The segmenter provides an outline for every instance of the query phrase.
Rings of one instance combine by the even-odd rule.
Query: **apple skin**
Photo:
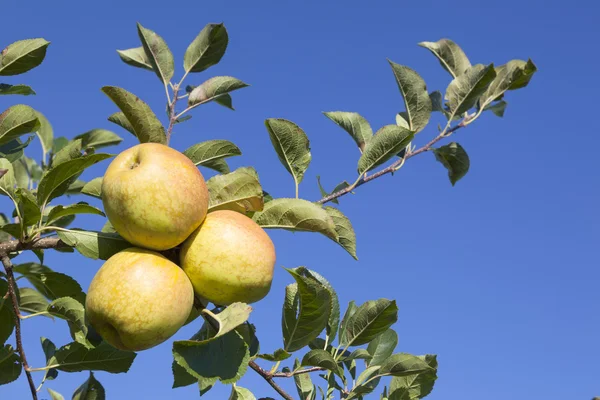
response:
[[[191,312],[194,300],[194,293],[191,283],[181,268],[160,254],[149,250],[132,247],[119,252],[109,258],[97,272],[90,285],[86,299],[86,319],[106,342],[121,350],[140,351],[153,347],[167,340],[183,326]]]
[[[143,143],[123,151],[110,164],[104,176],[101,189],[103,206],[108,219],[118,233],[129,242],[137,246],[154,250],[167,250],[180,244],[201,224],[207,213],[209,194],[204,178],[193,162],[180,152],[162,144],[152,143]]]
[[[227,210],[220,210],[208,214],[204,222],[182,245],[180,256],[180,264],[192,283],[196,294],[218,305],[228,305],[235,302],[253,303],[262,299],[268,294],[271,286],[276,258],[274,245],[265,231],[251,219],[242,214]]]

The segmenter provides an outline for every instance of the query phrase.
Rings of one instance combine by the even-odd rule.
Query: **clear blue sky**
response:
[[[417,42],[448,37],[459,43],[473,62],[500,64],[514,58],[532,58],[540,70],[527,89],[509,93],[505,119],[487,115],[455,136],[471,156],[471,172],[453,188],[443,168],[430,153],[411,159],[400,173],[371,183],[341,201],[341,208],[351,219],[358,236],[358,263],[322,235],[269,231],[277,247],[277,267],[307,266],[325,275],[337,289],[342,303],[386,297],[397,299],[399,306],[399,351],[439,354],[439,378],[430,399],[587,399],[600,394],[600,321],[598,287],[600,272],[597,254],[600,237],[598,151],[600,140],[593,118],[597,115],[599,8],[592,1],[412,2],[194,2],[172,1],[28,2],[5,0],[2,5],[1,47],[19,39],[42,36],[52,42],[44,65],[28,74],[1,81],[31,84],[39,95],[32,97],[0,97],[0,109],[22,101],[42,111],[53,123],[55,134],[71,137],[96,127],[115,130],[126,138],[118,150],[134,145],[134,139],[105,119],[117,109],[99,89],[104,85],[119,85],[143,97],[163,118],[164,92],[154,74],[122,64],[114,50],[138,46],[136,20],[161,34],[173,50],[180,75],[184,49],[207,22],[226,22],[231,43],[221,63],[202,74],[189,76],[188,83],[197,84],[214,75],[233,75],[253,85],[234,94],[235,113],[211,103],[195,111],[193,120],[178,126],[172,144],[180,150],[207,139],[232,139],[244,153],[231,161],[232,166],[255,165],[265,189],[278,197],[293,196],[293,182],[273,152],[263,122],[266,117],[285,117],[298,123],[311,138],[313,160],[301,188],[301,197],[319,199],[316,174],[329,189],[342,180],[355,180],[358,151],[350,138],[320,113],[336,110],[361,112],[375,128],[391,123],[403,105],[386,58],[418,70],[432,89],[444,90],[450,78],[428,51],[417,46]],[[170,341],[139,355],[129,374],[96,373],[111,399],[197,398],[196,386],[171,391],[171,346]],[[265,353],[281,346],[280,312],[285,286],[292,278],[278,267],[271,294],[256,305],[252,317]],[[44,364],[38,337],[43,334],[60,346],[70,340],[65,322],[40,318],[23,322],[28,359],[34,367]],[[86,288],[101,262],[74,255],[47,252],[48,266],[72,275]],[[47,386],[69,397],[87,375],[62,373]],[[239,382],[260,397],[276,394],[251,371]],[[28,391],[24,378],[0,389],[0,399],[26,399]],[[100,217],[80,217],[74,226],[99,229],[103,222]],[[225,399],[228,391],[222,385],[205,396],[210,399]],[[415,140],[421,145],[436,133],[434,123]],[[101,175],[106,163],[85,172],[88,179]],[[198,326],[183,328],[174,339],[188,338]],[[295,394],[291,381],[284,386]]]

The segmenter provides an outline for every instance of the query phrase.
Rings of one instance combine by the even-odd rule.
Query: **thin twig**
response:
[[[294,376],[313,372],[322,371],[326,369],[319,367],[313,367],[309,368],[290,372],[287,373],[283,372],[271,374],[273,378],[289,378]]]
[[[16,292],[16,285],[12,267],[12,262],[6,253],[0,254],[2,263],[6,272],[8,287],[8,292],[10,296],[13,307],[15,330],[15,334],[17,349],[20,355],[22,365],[26,375],[32,395],[32,399],[38,400],[36,387],[32,378],[27,361],[25,352],[22,343],[20,313]]]
[[[351,192],[358,187],[366,183],[389,173],[393,173],[406,160],[419,154],[430,150],[433,145],[457,130],[466,126],[466,125],[462,122],[452,128],[446,129],[428,143],[415,151],[405,155],[405,157],[396,161],[387,167],[371,175],[360,178],[353,184],[339,191],[324,197],[315,203],[324,204],[343,196]]]

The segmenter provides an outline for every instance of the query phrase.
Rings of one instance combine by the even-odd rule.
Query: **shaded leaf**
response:
[[[40,126],[36,111],[27,105],[19,104],[10,107],[0,114],[0,145],[8,143],[24,134],[35,132]]]
[[[51,43],[42,38],[36,38],[17,41],[11,44],[2,50],[0,60],[0,76],[6,76],[22,74],[36,67],[42,63],[45,57],[47,47]]]
[[[143,46],[140,47],[127,49],[125,50],[117,50],[117,52],[122,61],[129,65],[140,68],[151,70],[153,69],[152,65],[145,51]]]
[[[172,78],[174,71],[174,62],[172,54],[164,39],[151,30],[143,27],[140,23],[137,24],[138,34],[143,46],[146,56],[154,71],[162,82],[166,85]]]
[[[328,352],[324,350],[320,349],[314,349],[306,353],[302,359],[301,366],[315,366],[323,368],[341,376],[342,372],[339,367],[332,355]]]
[[[114,348],[105,342],[94,348],[89,348],[78,342],[73,342],[58,349],[55,354],[57,364],[56,368],[63,371],[70,372],[78,372],[86,370],[95,370],[104,371],[112,373],[120,373],[127,372],[136,356],[133,352],[119,350]]]
[[[216,64],[220,61],[226,50],[228,43],[228,36],[227,31],[223,24],[207,24],[187,48],[184,57],[184,69],[189,72],[202,72],[211,66]]]
[[[392,68],[398,86],[403,98],[406,110],[406,120],[409,125],[409,129],[415,133],[421,131],[428,123],[432,109],[431,101],[428,94],[426,85],[424,81],[417,72],[408,67],[394,63],[388,60]]]
[[[9,345],[5,345],[4,347],[0,347],[0,385],[7,384],[12,382],[16,380],[21,374],[22,366],[20,358],[16,350]]]
[[[298,374],[294,375],[294,379],[296,386],[298,394],[302,400],[314,400],[316,396],[316,388],[311,379],[310,374],[307,373],[303,374]],[[294,370],[300,369],[300,360],[296,360],[294,366]]]
[[[33,139],[33,136],[29,136],[25,142],[23,142],[19,139],[15,139],[5,144],[0,146],[0,158],[6,158],[9,162],[13,163],[19,159],[23,156],[23,149],[28,146]]]
[[[481,63],[470,68],[463,74],[454,79],[449,85],[446,91],[445,97],[449,108],[451,117],[458,116],[472,108],[480,97],[486,90],[489,84],[492,82],[496,75],[493,64],[485,66]]]
[[[265,122],[271,141],[281,162],[294,178],[296,185],[300,183],[311,161],[310,144],[307,136],[303,130],[293,122],[283,119],[267,119]]]
[[[324,112],[324,115],[348,132],[354,140],[362,153],[366,144],[371,138],[374,135],[371,127],[367,120],[358,113],[350,112],[342,112],[339,111],[335,112]]]
[[[443,68],[451,74],[453,78],[463,74],[467,69],[471,67],[471,63],[464,52],[456,43],[449,39],[441,39],[436,42],[422,42],[418,45],[431,51],[438,59]]]
[[[313,340],[326,328],[331,312],[332,305],[331,292],[322,284],[312,277],[306,277],[291,269],[286,269],[296,281],[296,284],[286,286],[286,293],[283,310],[282,321],[282,327],[284,342],[284,350],[290,352],[296,351],[304,347]]]
[[[337,240],[337,233],[335,229],[335,224],[327,212],[320,206],[305,200],[297,199],[279,198],[265,203],[262,211],[254,214],[253,219],[262,227],[266,229],[274,229],[276,228],[294,231],[315,232],[319,232],[332,239]]]
[[[14,317],[13,306],[11,300],[7,297],[8,288],[8,284],[6,280],[0,278],[0,345],[4,345],[6,341],[11,335],[14,329]]]
[[[91,371],[89,377],[81,386],[78,387],[73,395],[72,400],[105,400],[105,391],[103,387],[98,380],[94,377],[94,375]]]
[[[251,167],[242,167],[228,174],[215,176],[207,181],[207,185],[209,192],[209,211],[213,211],[226,209],[244,213],[263,210],[263,194],[261,186],[258,180],[258,176],[255,170]]]
[[[43,207],[49,201],[63,194],[68,188],[79,176],[85,169],[99,162],[111,157],[111,155],[98,153],[77,158],[63,163],[49,170],[42,178],[38,186],[37,194],[38,204]]]
[[[369,362],[369,365],[381,365],[387,358],[391,356],[397,345],[398,341],[398,336],[396,332],[392,329],[388,329],[378,336],[377,336],[368,344],[367,351],[371,354],[372,358]]]
[[[70,229],[72,230],[62,230],[57,232],[59,238],[70,246],[72,246],[83,255],[88,258],[106,260],[113,255],[120,251],[133,246],[118,234],[101,232]]]
[[[235,111],[235,109],[232,104],[232,99],[231,95],[227,94],[224,94],[214,99],[214,102],[231,110]]]
[[[42,147],[43,157],[44,161],[46,154],[52,151],[54,138],[53,129],[52,125],[44,115],[38,111],[35,111],[40,125],[36,133],[40,140]]]
[[[429,371],[432,369],[424,360],[416,356],[404,353],[399,353],[391,356],[383,362],[379,371],[380,375],[404,376]]]
[[[7,84],[0,84],[0,95],[36,95],[35,91],[29,86],[22,84],[13,85]]]
[[[123,112],[116,112],[108,117],[108,120],[120,126],[125,129],[132,134],[137,137],[137,136],[133,127]]]
[[[71,337],[78,342],[86,345],[87,343],[86,338],[88,331],[85,321],[85,312],[83,304],[71,297],[62,297],[51,302],[47,307],[47,311],[52,315],[68,321]]]
[[[363,395],[373,392],[379,383],[380,379],[378,372],[379,372],[380,366],[373,366],[367,368],[360,374],[356,380],[356,385],[352,390],[347,397],[347,399],[351,399],[362,398]]]
[[[223,95],[248,86],[250,86],[236,78],[228,76],[218,76],[209,79],[193,89],[188,98],[188,106],[192,106],[209,102]]]
[[[396,155],[410,143],[414,137],[414,133],[402,127],[395,125],[386,125],[380,129],[368,144],[358,162],[358,171],[361,175],[370,170],[384,163]]]
[[[105,86],[101,89],[120,109],[141,143],[151,142],[163,144],[166,144],[166,136],[164,128],[149,106],[143,101],[133,94],[121,88],[112,86]],[[110,121],[116,123],[117,119]],[[118,121],[121,122],[120,115]]]
[[[83,186],[81,190],[81,194],[83,194],[100,199],[101,199],[101,189],[103,177],[97,177],[88,182]]]
[[[33,313],[45,312],[49,304],[47,299],[40,293],[34,289],[25,287],[19,289],[19,307],[22,312]]]
[[[437,378],[437,360],[435,355],[427,355],[423,356],[416,356],[426,362],[432,369],[421,373],[397,377],[392,378],[390,386],[390,393],[389,400],[412,400],[421,399],[428,395],[432,391],[435,381]]]
[[[72,297],[79,300],[83,303],[85,296],[80,285],[74,279],[67,275],[62,273],[56,272],[46,266],[35,263],[25,263],[14,266],[14,271],[24,276],[32,285],[37,290],[47,298],[53,300],[62,297]]]
[[[347,321],[344,327],[344,331],[340,330],[340,343],[349,346],[355,346],[365,344],[371,341],[377,336],[388,329],[391,325],[397,321],[397,313],[398,309],[395,301],[391,301],[386,299],[380,299],[378,300],[368,301],[361,305]]]
[[[271,354],[259,354],[258,357],[266,360],[275,362],[278,361],[283,361],[291,357],[291,354],[286,351],[285,350],[280,348],[280,349],[275,350],[275,352]]]
[[[494,104],[489,104],[484,107],[484,111],[492,111],[495,115],[499,117],[503,117],[504,115],[507,104],[507,102],[503,100],[499,101]]]
[[[453,186],[454,186],[456,182],[466,175],[469,169],[470,163],[468,155],[464,149],[457,142],[453,142],[435,149],[434,150],[434,154],[436,158],[448,171],[448,176]]]

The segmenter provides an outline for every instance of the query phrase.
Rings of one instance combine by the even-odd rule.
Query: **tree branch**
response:
[[[30,372],[22,342],[20,319],[21,317],[16,292],[16,284],[12,268],[12,262],[6,253],[0,253],[1,260],[7,275],[8,287],[8,292],[10,296],[13,307],[13,312],[15,328],[15,334],[17,349],[20,355],[22,365],[26,375],[32,395],[32,399],[37,400],[37,391]]]
[[[302,374],[320,371],[324,371],[325,369],[321,367],[313,367],[309,368],[295,371],[292,371],[288,373],[283,372],[279,373],[276,373],[272,374],[272,377],[277,378],[287,378]]]
[[[30,242],[24,243],[17,240],[13,240],[5,242],[0,243],[0,254],[8,254],[19,251],[26,250],[35,250],[40,249],[59,248],[72,247],[61,241],[59,238],[53,237],[48,237],[44,238],[40,238],[36,239]]]
[[[366,183],[389,173],[392,173],[408,159],[422,153],[430,150],[433,145],[457,130],[466,126],[465,120],[452,128],[446,129],[428,143],[415,151],[405,155],[405,157],[396,161],[387,167],[371,175],[360,178],[355,184],[351,185],[344,189],[324,197],[315,203],[324,204],[343,196],[351,192],[358,187]]]

